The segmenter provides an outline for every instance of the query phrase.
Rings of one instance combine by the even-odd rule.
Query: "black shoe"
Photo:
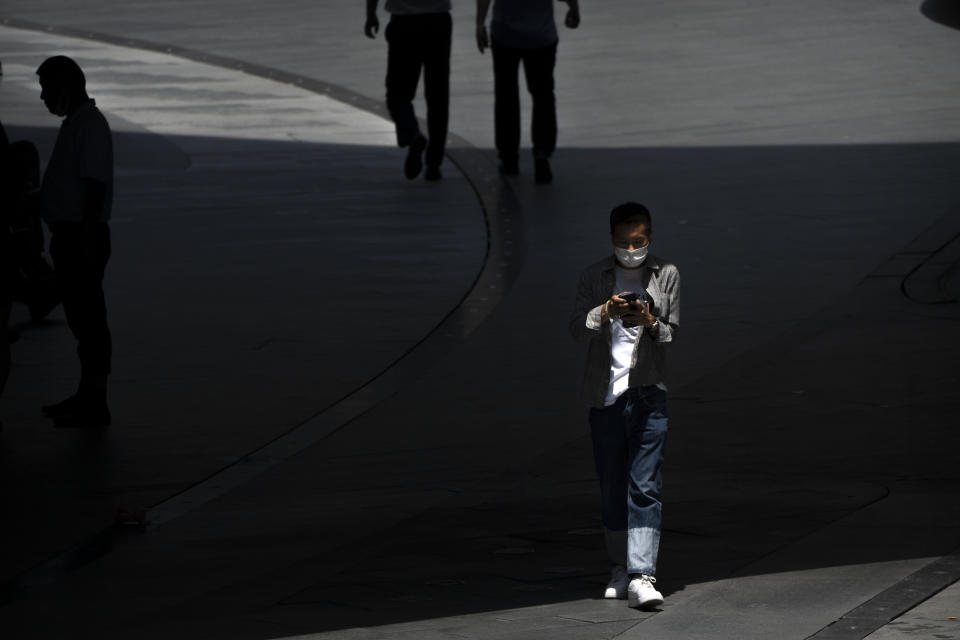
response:
[[[420,174],[423,164],[422,159],[422,155],[427,145],[427,139],[422,134],[418,134],[416,138],[409,145],[406,159],[404,167],[404,173],[406,178],[411,180],[416,178]]]
[[[498,167],[498,170],[501,175],[508,176],[515,176],[519,174],[519,169],[518,162],[515,160],[511,161],[501,161]]]
[[[428,166],[425,172],[424,178],[428,181],[438,181],[442,179],[442,174],[438,166]]]
[[[79,397],[75,394],[58,403],[42,406],[41,411],[46,417],[57,418],[71,414],[76,411],[80,403]]]
[[[535,184],[551,184],[553,176],[548,160],[545,158],[535,158]]]

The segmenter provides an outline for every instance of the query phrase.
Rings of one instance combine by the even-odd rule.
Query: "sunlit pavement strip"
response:
[[[85,70],[89,92],[108,115],[117,115],[158,134],[202,138],[217,137],[239,139],[393,147],[395,143],[392,125],[382,118],[296,86],[264,79],[237,71],[202,64],[175,56],[38,32],[1,27],[0,58],[3,63],[3,82],[26,86],[39,91],[35,69],[49,55],[64,54],[75,58]],[[186,148],[187,153],[203,150]]]
[[[323,640],[344,639],[373,640],[405,638],[428,640],[435,638],[526,638],[534,640],[553,638],[657,638],[707,640],[718,637],[763,639],[801,637],[820,640],[860,640],[869,634],[870,640],[885,640],[904,637],[931,638],[955,638],[959,635],[934,635],[934,632],[960,634],[958,586],[950,587],[906,616],[899,615],[960,578],[958,555],[940,559],[923,558],[893,563],[876,563],[734,578],[709,583],[688,585],[686,590],[668,597],[659,614],[628,609],[623,601],[598,603],[594,600],[579,600],[475,614],[275,638],[271,640]],[[874,574],[896,570],[898,566],[919,568],[874,598],[839,618],[837,622],[814,633],[822,612],[811,610],[811,615],[797,615],[797,605],[815,604],[805,592],[808,587],[829,589],[846,582],[852,590],[857,583],[869,582]],[[719,602],[723,604],[720,611],[710,611]],[[895,617],[898,621],[879,631]],[[709,626],[701,624],[707,618]]]

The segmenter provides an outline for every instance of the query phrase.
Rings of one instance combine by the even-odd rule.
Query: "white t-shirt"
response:
[[[642,329],[640,326],[625,327],[621,319],[613,318],[610,327],[612,340],[611,351],[611,372],[607,395],[605,401],[605,406],[611,406],[629,387],[629,377],[635,345]],[[628,291],[639,293],[644,290],[642,279],[645,269],[625,269],[617,265],[615,269],[615,290],[610,294],[617,294]]]

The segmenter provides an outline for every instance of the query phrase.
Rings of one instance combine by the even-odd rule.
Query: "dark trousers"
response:
[[[494,40],[491,47],[494,67],[495,119],[495,143],[500,159],[506,163],[516,163],[520,144],[520,102],[518,78],[520,61],[522,61],[528,90],[532,99],[531,133],[534,157],[548,158],[556,148],[557,128],[553,71],[555,66],[557,42],[545,48],[523,49],[502,46]]]
[[[407,147],[420,133],[414,110],[413,103],[422,68],[424,77],[424,92],[427,108],[428,145],[426,151],[426,165],[439,167],[443,158],[447,133],[449,112],[449,81],[452,21],[449,13],[392,16],[384,32],[388,45],[388,65],[386,78],[387,106],[396,127],[398,146]]]
[[[82,379],[97,376],[105,376],[111,374],[112,341],[107,322],[106,308],[103,287],[104,271],[111,254],[110,229],[106,223],[99,224],[92,230],[85,230],[82,223],[59,222],[51,224],[50,254],[53,260],[57,285],[68,324],[78,343],[77,352],[81,362]]]
[[[661,531],[662,509],[662,475],[668,420],[666,392],[654,385],[629,389],[610,407],[590,409],[590,421],[596,467],[601,486],[602,517],[611,563],[626,566],[628,573],[655,575]]]

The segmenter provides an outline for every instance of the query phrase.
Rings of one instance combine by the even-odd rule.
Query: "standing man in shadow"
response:
[[[589,344],[582,392],[588,406],[596,469],[600,480],[602,521],[612,570],[604,598],[627,599],[630,607],[648,608],[660,605],[664,597],[654,586],[661,528],[661,501],[662,469],[668,420],[666,387],[664,383],[666,347],[675,340],[679,325],[679,272],[675,265],[649,253],[652,230],[651,214],[642,204],[629,202],[613,208],[610,217],[612,254],[587,268],[581,275],[569,328],[574,337]]]
[[[486,26],[486,20],[491,0],[477,0],[476,31],[477,47],[482,54],[489,45],[493,55],[495,108],[495,143],[500,161],[499,169],[502,175],[515,175],[519,174],[520,119],[520,100],[518,84],[519,66],[522,60],[528,89],[532,99],[531,131],[536,184],[547,184],[553,181],[549,159],[556,147],[557,127],[553,73],[555,64],[558,36],[554,21],[553,0],[495,0],[489,37]],[[561,0],[569,4],[564,24],[574,30],[580,23],[579,0]]]
[[[391,117],[395,124],[398,146],[408,149],[403,171],[407,179],[415,179],[423,168],[423,155],[426,150],[425,180],[436,181],[442,178],[440,167],[444,155],[449,113],[449,80],[452,25],[450,0],[386,0],[385,8],[392,15],[384,33],[388,44],[388,61],[386,79],[386,102]],[[415,114],[413,103],[422,68],[424,79],[424,95],[427,107],[428,138],[421,133]],[[378,0],[366,0],[366,18],[364,33],[369,38],[374,38],[379,29],[377,10]]]
[[[77,392],[61,402],[43,407],[43,413],[55,420],[57,425],[83,428],[108,426],[111,421],[107,400],[107,378],[111,372],[112,342],[107,320],[103,283],[105,268],[111,253],[109,222],[113,196],[113,156],[111,131],[106,119],[86,93],[84,73],[75,61],[65,56],[55,56],[44,61],[37,70],[41,91],[41,99],[52,114],[64,118],[41,184],[43,215],[51,232],[50,253],[54,263],[55,275],[68,324],[78,344],[77,351],[81,366],[81,378]]]

